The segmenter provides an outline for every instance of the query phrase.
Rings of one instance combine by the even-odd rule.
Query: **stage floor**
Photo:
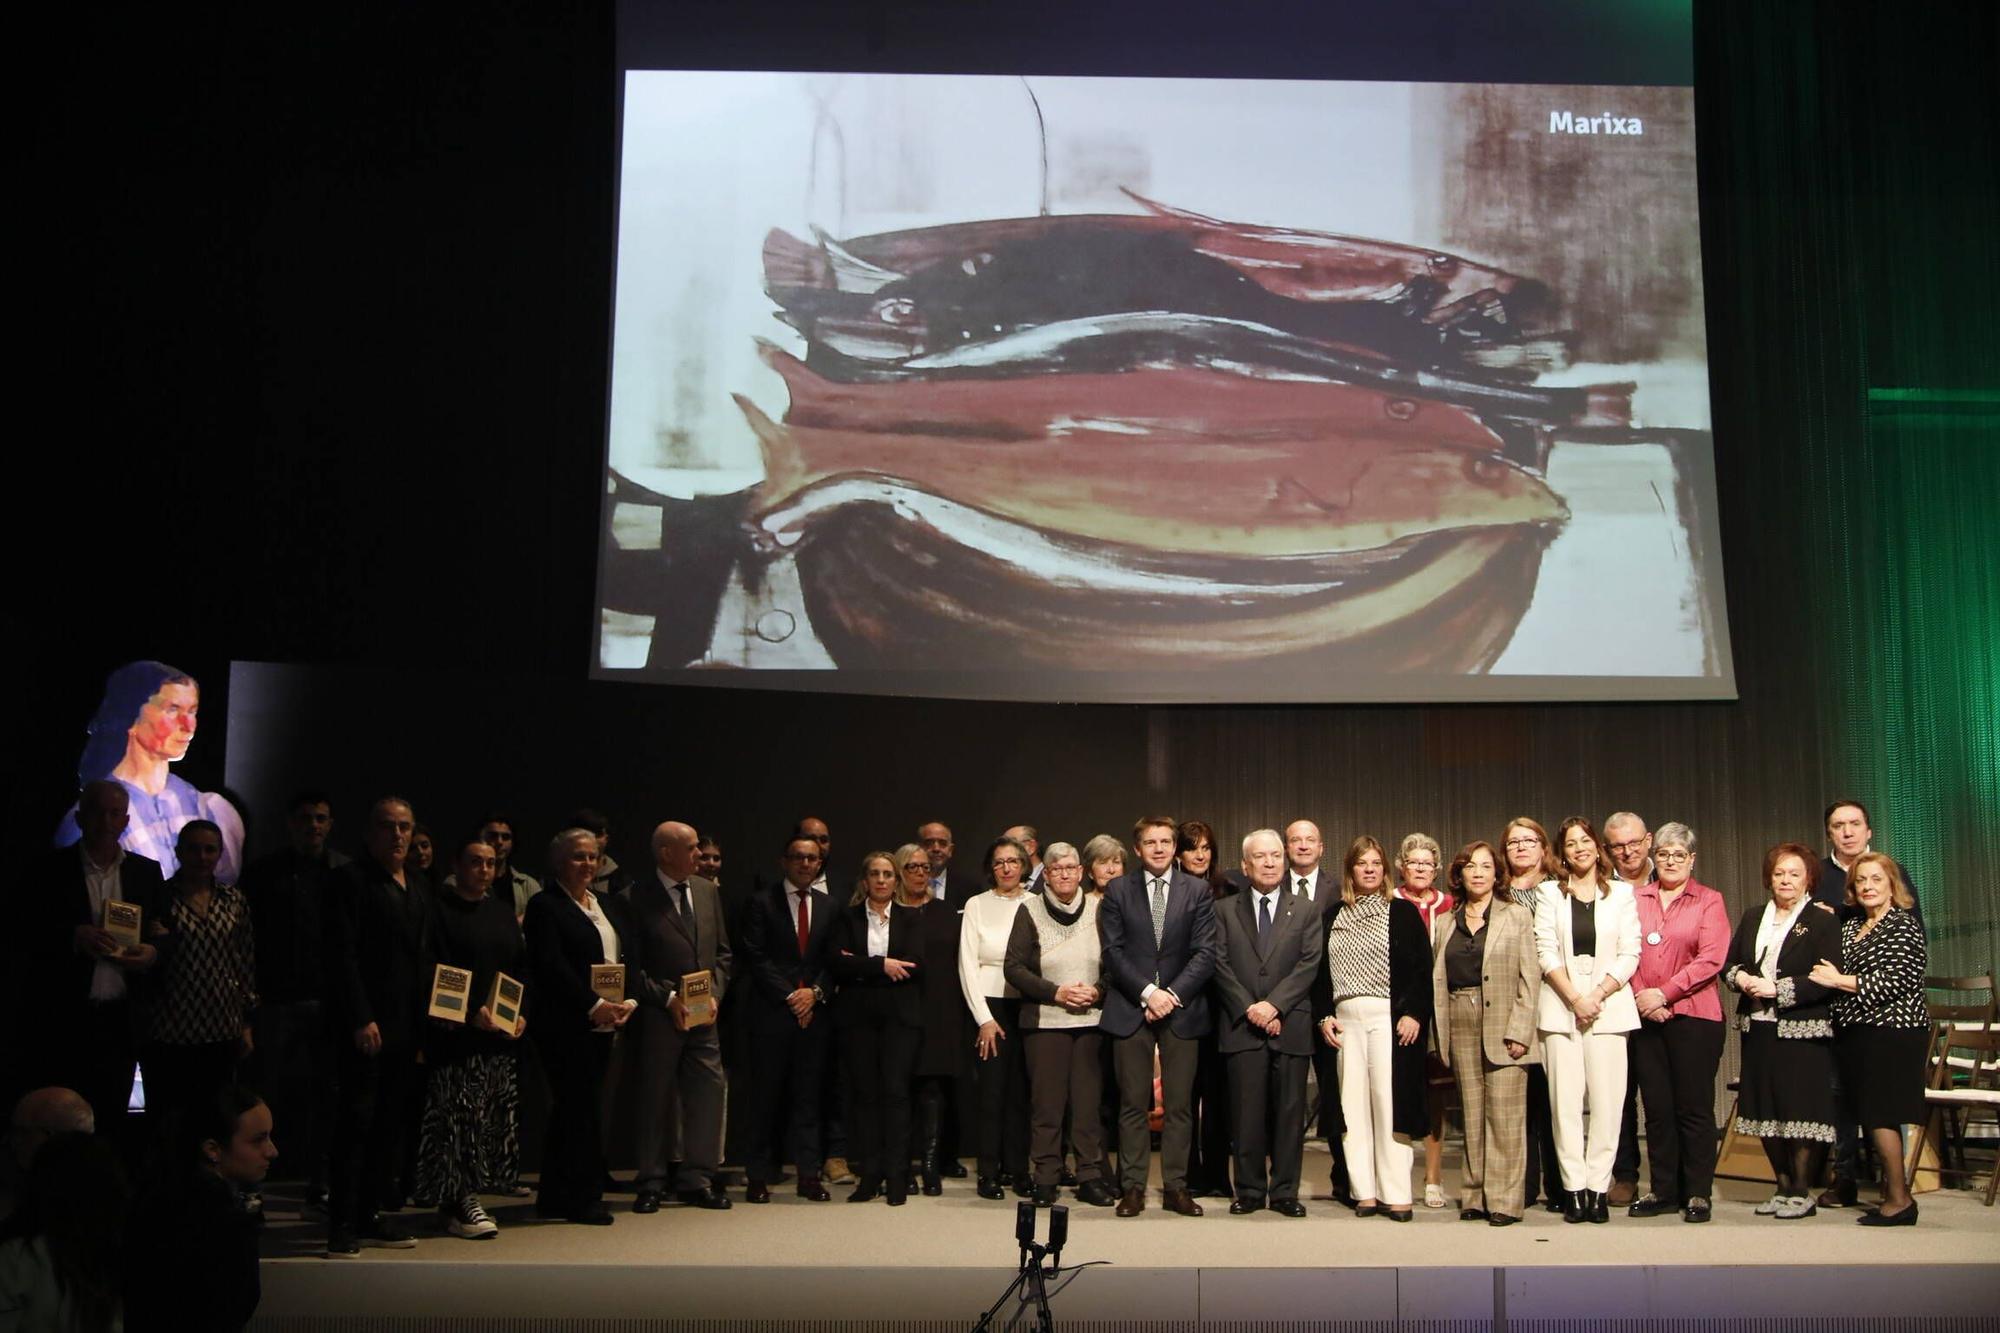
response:
[[[1808,1318],[1816,1329],[2000,1329],[2000,1212],[1957,1190],[1921,1195],[1921,1224],[1907,1229],[1860,1228],[1851,1209],[1786,1223],[1752,1215],[1762,1188],[1720,1180],[1715,1221],[1698,1227],[1670,1218],[1575,1226],[1536,1208],[1520,1225],[1498,1229],[1418,1206],[1412,1224],[1357,1218],[1328,1200],[1311,1199],[1307,1219],[1226,1215],[1227,1201],[1204,1201],[1208,1216],[1190,1220],[1150,1207],[1135,1220],[1071,1202],[1063,1287],[1052,1303],[1062,1327],[1187,1330],[1210,1327],[1556,1330],[1614,1321],[1686,1331],[1767,1326]],[[612,1195],[613,1227],[591,1228],[533,1220],[530,1201],[487,1200],[502,1234],[478,1243],[448,1237],[427,1212],[402,1215],[421,1240],[413,1251],[366,1250],[358,1260],[324,1260],[322,1231],[280,1187],[268,1194],[264,1301],[256,1327],[292,1331],[395,1325],[407,1331],[504,1327],[581,1329],[864,1328],[920,1330],[967,1328],[1007,1283],[1015,1265],[1014,1204],[979,1200],[969,1180],[949,1180],[942,1198],[862,1205],[805,1202],[782,1186],[770,1205],[716,1213],[668,1204],[655,1216],[631,1215],[629,1195]]]

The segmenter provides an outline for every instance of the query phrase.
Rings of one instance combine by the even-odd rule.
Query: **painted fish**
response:
[[[1094,221],[1050,231],[1045,237],[1000,243],[972,255],[931,263],[862,292],[767,281],[767,292],[805,336],[852,356],[887,359],[934,353],[1049,323],[1108,314],[1167,311],[1256,322],[1303,337],[1365,348],[1394,360],[1430,367],[1458,360],[1459,345],[1508,333],[1503,322],[1480,326],[1471,338],[1467,321],[1431,322],[1434,292],[1428,285],[1385,298],[1303,301],[1274,294],[1231,264],[1196,250],[1186,235],[1096,225]]]
[[[1159,367],[1100,374],[1087,373],[988,379],[944,378],[854,384],[831,381],[777,346],[759,339],[759,355],[783,378],[790,396],[788,425],[871,432],[911,433],[967,439],[1023,440],[1091,433],[1103,435],[1204,434],[1221,441],[1247,442],[1317,433],[1390,444],[1431,445],[1480,453],[1499,452],[1503,441],[1466,408],[1426,398],[1402,396],[1371,386],[1304,378],[1270,379],[1199,368]]]
[[[735,398],[758,439],[767,472],[751,508],[764,513],[828,478],[875,475],[900,479],[922,490],[1049,531],[1158,551],[1245,557],[1285,557],[1373,549],[1427,533],[1561,522],[1568,510],[1538,477],[1504,459],[1431,444],[1401,445],[1321,431],[1248,443],[1164,431],[1140,435],[1082,429],[1069,435],[1012,441],[972,441],[940,435],[875,433],[778,424],[740,395]]]
[[[1403,366],[1354,348],[1319,342],[1246,321],[1160,312],[1137,312],[1058,322],[890,364],[849,357],[818,343],[808,346],[807,364],[826,378],[846,383],[1023,377],[1057,374],[1108,374],[1144,367],[1182,366],[1226,371],[1247,377],[1312,379],[1372,387],[1404,398],[1436,400],[1469,408],[1485,417],[1576,426],[1630,426],[1633,383],[1618,382],[1576,387],[1542,388],[1460,370]]]

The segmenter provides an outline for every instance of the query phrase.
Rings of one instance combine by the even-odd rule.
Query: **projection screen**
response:
[[[594,674],[609,679],[945,696],[1088,701],[1372,701],[1734,698],[1718,536],[1697,203],[1693,90],[1684,83],[1568,83],[1350,78],[1276,79],[647,68],[641,51],[623,72],[616,266]]]

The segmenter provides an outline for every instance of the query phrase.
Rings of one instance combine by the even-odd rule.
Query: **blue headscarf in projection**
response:
[[[125,664],[113,671],[107,679],[104,695],[87,728],[87,739],[79,762],[78,775],[79,786],[107,778],[126,755],[129,732],[146,704],[166,683],[198,686],[194,678],[179,669],[159,661],[143,660]]]

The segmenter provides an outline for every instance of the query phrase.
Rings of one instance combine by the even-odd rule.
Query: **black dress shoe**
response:
[[[1690,1199],[1682,1211],[1682,1220],[1687,1223],[1706,1223],[1712,1219],[1712,1208],[1709,1198],[1696,1197]]]
[[[1303,1218],[1307,1216],[1307,1210],[1304,1204],[1296,1199],[1283,1199],[1270,1202],[1270,1210],[1288,1218]]]
[[[575,1224],[595,1226],[607,1226],[612,1224],[614,1220],[613,1216],[602,1204],[598,1203],[576,1211],[562,1214],[562,1220]]]
[[[1059,1187],[1055,1185],[1035,1185],[1029,1196],[1036,1207],[1051,1207],[1056,1204],[1059,1198]]]
[[[1005,1186],[997,1177],[987,1176],[981,1176],[977,1185],[977,1193],[980,1198],[992,1200],[1000,1200],[1005,1198],[1006,1192]]]
[[[1057,1183],[1059,1187],[1074,1187],[1079,1183],[1073,1170],[1065,1166],[1060,1173]]]
[[[1896,1227],[1916,1225],[1918,1218],[1918,1204],[1913,1198],[1908,1206],[1894,1214],[1886,1214],[1878,1209],[1865,1213],[1857,1219],[1859,1225],[1874,1227]]]
[[[1493,1213],[1488,1215],[1487,1219],[1489,1226],[1500,1227],[1517,1224],[1521,1219],[1519,1217],[1503,1214]]]
[[[1542,1205],[1546,1212],[1567,1214],[1571,1205],[1570,1200],[1571,1196],[1569,1191],[1561,1191],[1547,1196]]]
[[[1459,1217],[1461,1221],[1476,1221],[1489,1220],[1489,1215],[1485,1210],[1477,1208],[1466,1208],[1461,1210]]]
[[[1629,1217],[1645,1219],[1668,1214],[1678,1211],[1679,1205],[1675,1202],[1666,1200],[1649,1191],[1630,1205],[1626,1212]]]
[[[1585,1191],[1588,1199],[1588,1220],[1594,1224],[1608,1223],[1609,1217],[1608,1205],[1604,1191]]]
[[[1236,1216],[1250,1215],[1262,1210],[1263,1204],[1259,1201],[1238,1197],[1228,1207],[1228,1214]]]
[[[762,1181],[751,1180],[746,1183],[746,1203],[753,1204],[766,1204],[770,1202],[771,1195],[768,1184]]]
[[[658,1212],[662,1195],[658,1190],[645,1189],[638,1192],[631,1210],[636,1214],[649,1215]]]
[[[942,1175],[951,1178],[966,1178],[969,1173],[963,1162],[955,1158],[943,1161],[940,1168]]]
[[[1036,1187],[1027,1175],[1019,1175],[1012,1178],[1011,1187],[1016,1196],[1023,1199],[1031,1198],[1035,1191]]]
[[[846,1200],[850,1204],[871,1202],[881,1195],[881,1184],[878,1178],[862,1176]]]
[[[714,1210],[724,1210],[732,1207],[731,1201],[720,1186],[711,1185],[708,1189],[692,1189],[678,1191],[676,1196],[679,1202],[689,1206]]]
[[[817,1202],[829,1201],[831,1196],[818,1175],[800,1174],[796,1189],[800,1197]]]
[[[927,1173],[922,1177],[921,1190],[922,1194],[928,1197],[937,1197],[942,1195],[942,1186],[940,1177],[934,1173]]]
[[[1107,1181],[1100,1178],[1096,1178],[1081,1183],[1077,1188],[1076,1194],[1078,1199],[1085,1204],[1094,1207],[1113,1207],[1117,1201],[1116,1194]]]
[[[1009,1170],[1002,1168],[996,1173],[994,1178],[1003,1186],[1009,1186],[1015,1183],[1014,1174]]]
[[[1385,1214],[1391,1222],[1406,1223],[1413,1220],[1413,1208],[1390,1208],[1385,1210]]]
[[[1581,1223],[1587,1220],[1587,1191],[1564,1191],[1561,1202],[1561,1211],[1565,1222],[1572,1224]]]

